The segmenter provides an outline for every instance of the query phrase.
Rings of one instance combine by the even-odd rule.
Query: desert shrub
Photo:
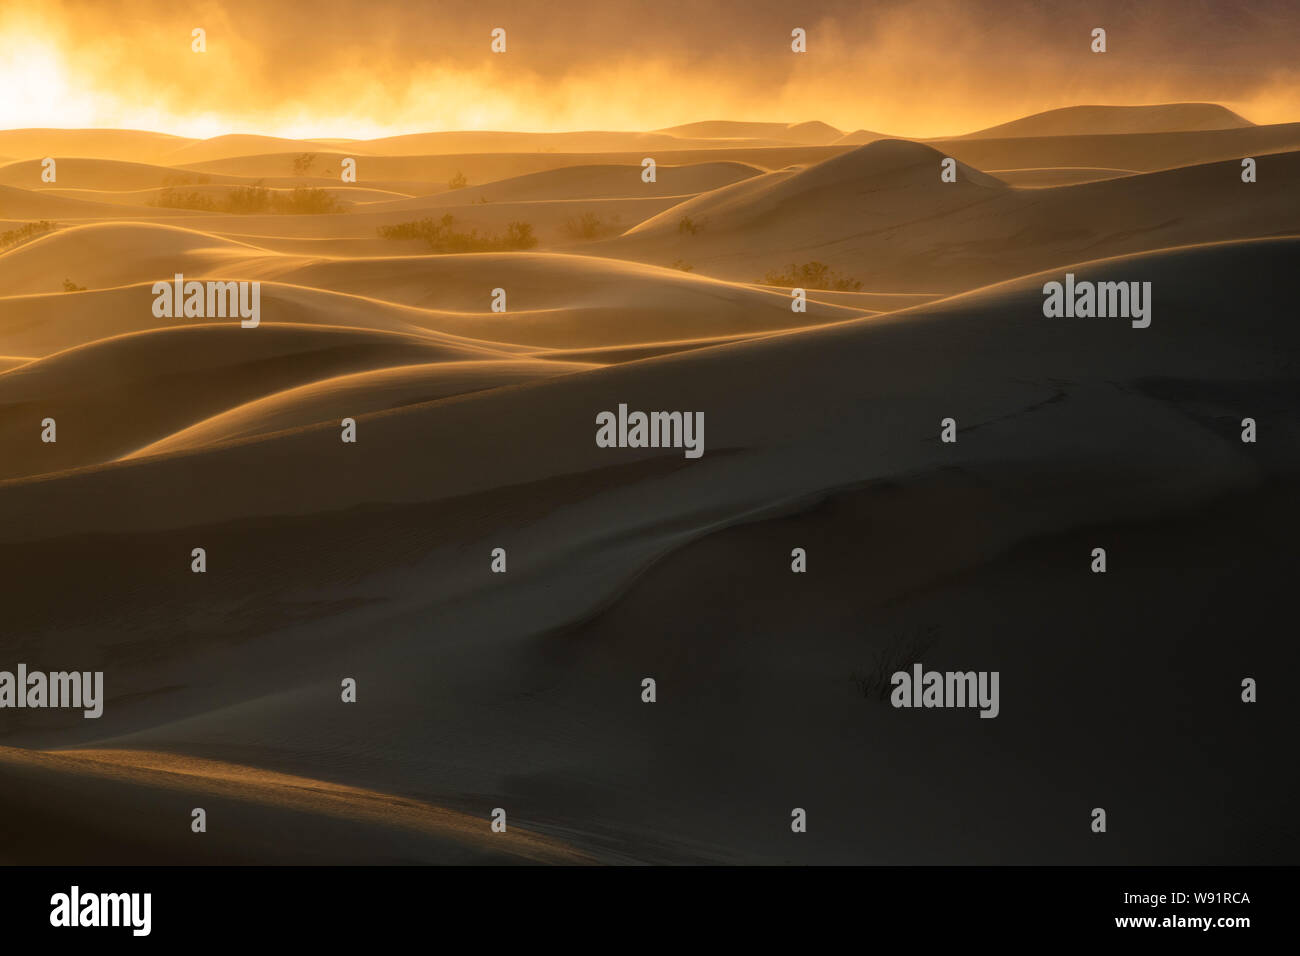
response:
[[[786,288],[808,288],[835,291],[859,291],[862,287],[861,281],[848,278],[833,270],[824,263],[814,261],[798,265],[791,264],[784,272],[768,272],[760,282],[764,284]]]
[[[208,211],[215,211],[218,205],[212,197],[197,191],[184,191],[171,186],[162,189],[152,204],[159,207]]]
[[[932,648],[937,640],[937,628],[932,626],[925,629],[896,635],[877,649],[869,666],[853,674],[853,680],[865,698],[887,701],[892,689],[892,675],[897,672],[910,669],[913,664],[921,661],[926,652]]]
[[[77,285],[69,278],[64,278],[62,285],[63,292],[68,292],[85,291],[87,287]]]
[[[465,232],[455,229],[456,219],[450,214],[444,214],[439,220],[428,218],[378,227],[378,234],[383,238],[400,240],[407,239],[423,239],[433,251],[440,253],[453,253],[521,250],[535,247],[538,241],[530,223],[511,220],[502,234],[486,233],[481,234],[475,229]]]
[[[328,214],[340,212],[343,206],[334,195],[324,189],[312,187],[296,187],[286,193],[278,191],[271,196],[271,212],[289,214]]]
[[[267,212],[270,208],[271,200],[271,190],[260,184],[236,187],[225,198],[224,211],[238,214]]]
[[[685,216],[679,221],[678,228],[679,234],[697,235],[704,227],[704,221],[697,222],[689,216]]]
[[[577,217],[567,217],[562,227],[563,234],[569,238],[580,240],[591,240],[614,235],[622,231],[618,216],[608,223],[595,213],[589,211]]]
[[[309,152],[298,154],[294,159],[292,164],[293,174],[301,176],[307,174],[316,159],[318,154]]]
[[[236,187],[224,196],[215,196],[193,191],[183,191],[172,187],[162,188],[154,205],[161,207],[244,214],[263,213],[292,214],[325,214],[341,212],[343,206],[334,195],[323,189],[311,187],[296,187],[290,190],[273,190],[259,184]]]
[[[448,182],[448,188],[452,190],[463,188],[469,185],[469,181],[462,171],[458,170],[452,178]]]
[[[671,268],[686,272],[693,271],[693,266],[692,265],[679,258],[674,260],[669,266]]]
[[[57,228],[55,223],[45,220],[41,220],[27,223],[22,226],[0,233],[0,250],[5,250],[22,244]]]

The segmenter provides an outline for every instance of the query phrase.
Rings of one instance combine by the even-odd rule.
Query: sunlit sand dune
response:
[[[969,138],[1029,137],[1178,132],[1243,128],[1255,125],[1227,108],[1213,103],[1174,103],[1145,106],[1106,106],[1084,105],[1061,108],[1031,115],[969,134]]]
[[[980,169],[1089,166],[1155,171],[1178,166],[1234,160],[1239,162],[1242,157],[1300,150],[1300,123],[1174,132],[1059,135],[985,138],[981,136],[927,140],[929,146]]]
[[[1289,184],[1300,171],[1300,152],[1260,157],[1260,182],[1242,184],[1240,161],[1199,165],[1055,188],[1017,189],[961,166],[955,183],[939,183],[941,154],[926,145],[883,140],[808,169],[756,178],[690,200],[597,247],[600,251],[652,262],[684,258],[706,274],[751,281],[793,263],[815,259],[873,291],[912,291],[937,286],[952,292],[1083,259],[1224,239],[1285,234],[1300,231],[1300,209]],[[696,231],[681,228],[688,219]]]
[[[123,334],[210,324],[210,318],[157,318],[152,311],[156,300],[152,282],[93,291],[16,296],[0,299],[7,321],[0,329],[0,348],[7,354],[41,356]],[[432,327],[436,322],[428,311],[376,300],[290,285],[263,283],[260,287],[261,323],[337,327],[415,335],[433,342],[443,342],[481,358],[493,358],[527,350],[522,346],[493,342],[466,341],[462,336],[444,334]],[[217,320],[250,337],[259,329],[240,328],[240,317]]]
[[[171,185],[193,189],[197,176],[154,163],[74,156],[56,158],[56,181],[50,184],[42,180],[44,156],[9,163],[0,167],[0,184],[29,189],[53,191],[63,188],[83,190],[130,191]],[[250,183],[254,180],[218,175],[209,176],[208,181],[214,183]]]
[[[449,192],[446,201],[462,201],[486,200],[492,202],[527,200],[546,200],[617,198],[641,198],[647,196],[681,196],[706,192],[761,173],[760,168],[740,163],[707,163],[684,166],[657,165],[655,182],[649,184],[642,179],[643,166],[578,166],[540,172]]]

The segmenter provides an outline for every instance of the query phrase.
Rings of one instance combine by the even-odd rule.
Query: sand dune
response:
[[[1257,856],[1258,828],[1232,808],[1223,846],[1206,851],[1191,791],[1239,809],[1240,781],[1208,767],[1249,765],[1258,807],[1288,813],[1299,781],[1275,760],[1292,722],[1243,718],[1223,674],[1293,671],[1300,655],[1268,618],[1290,598],[1289,531],[1300,518],[1300,339],[1290,284],[1300,247],[1300,125],[1256,127],[1218,107],[1057,110],[963,137],[917,144],[813,124],[702,123],[642,133],[437,133],[358,141],[0,131],[0,221],[57,220],[59,229],[0,255],[0,572],[6,582],[6,659],[105,672],[107,707],[98,721],[57,709],[7,710],[0,734],[0,812],[25,824],[0,849],[2,861],[135,862],[1145,862]],[[935,635],[926,663],[1001,667],[1010,689],[998,721],[901,713],[864,694],[860,680],[917,627]],[[333,215],[221,215],[139,206],[171,177],[220,180],[181,188],[217,192],[242,182],[325,187],[352,205]],[[261,281],[261,324],[152,316],[152,282],[173,276]],[[1042,285],[1069,271],[1081,279],[1151,282],[1152,321],[1044,318]],[[673,448],[601,448],[593,441],[595,414],[620,406],[702,411],[704,456]],[[542,242],[530,251],[435,255],[418,241],[380,239],[379,226],[446,214],[479,233],[527,220]],[[1129,840],[1083,843],[1061,800],[1122,802]],[[811,290],[805,314],[770,272],[813,261],[838,272],[840,289]],[[1159,756],[1121,744],[1174,714],[1181,731]],[[566,221],[588,213],[628,234],[594,239],[566,235]],[[62,156],[57,186],[22,182],[48,154]],[[189,839],[188,809],[208,806],[213,840]],[[1099,542],[1111,549],[1112,574],[1089,576],[1085,555]],[[809,806],[815,825],[792,843],[789,807]],[[338,158],[358,157],[356,188],[337,183]],[[510,809],[510,837],[487,830],[492,807]],[[1187,717],[1188,689],[1224,705]],[[659,680],[660,704],[639,702],[643,676]],[[1240,182],[1240,156],[1259,159],[1259,182]],[[809,549],[809,574],[789,573],[794,546]],[[358,680],[359,704],[339,702],[341,677]],[[939,182],[942,157],[960,160],[957,183]],[[644,155],[660,163],[653,188],[638,178]],[[959,442],[938,441],[944,417],[957,418]],[[1259,420],[1258,444],[1239,440],[1244,417]],[[40,442],[43,418],[57,418],[58,443]],[[509,573],[489,569],[494,548],[509,550]],[[340,442],[341,418],[356,418],[357,443]],[[206,573],[190,572],[192,548],[207,549]],[[489,311],[495,288],[508,291],[507,312]]]
[[[1144,133],[1091,134],[985,138],[978,137],[929,140],[927,145],[980,169],[1090,166],[1152,171],[1179,166],[1214,162],[1300,150],[1300,124],[1293,123],[1225,129]]]
[[[981,170],[1056,167],[1099,167],[1150,170],[1300,149],[1300,123],[1165,132],[1024,136],[957,136],[927,140],[929,146]],[[358,157],[359,185],[409,192],[440,191],[459,171],[476,185],[545,170],[584,165],[638,166],[647,154],[664,164],[739,163],[774,170],[794,165],[815,163],[846,152],[855,146],[884,137],[871,133],[834,145],[764,146],[726,144],[721,140],[712,148],[679,148],[648,153],[643,149],[602,152],[509,152]],[[257,179],[289,176],[300,150],[270,154],[243,156],[185,164],[184,171]],[[319,177],[327,164],[336,178],[340,153],[321,153],[313,174]]]
[[[415,321],[454,335],[555,348],[595,347],[766,331],[847,319],[862,314],[857,307],[811,301],[805,313],[792,313],[788,294],[723,282],[674,270],[560,254],[484,253],[478,254],[315,262],[273,273],[278,281],[365,296],[378,296],[437,312]],[[489,312],[491,289],[506,288],[508,312],[500,314]]]
[[[161,165],[104,158],[67,157],[57,159],[57,181],[53,184],[44,183],[41,178],[42,170],[41,159],[35,159],[13,162],[0,167],[0,184],[28,189],[51,190],[62,188],[114,191],[126,191],[173,185],[179,188],[197,188],[194,184],[198,177]],[[255,180],[218,175],[207,177],[213,183],[250,183]]]
[[[969,134],[970,138],[1028,137],[1178,132],[1230,129],[1255,126],[1251,122],[1221,105],[1210,103],[1175,103],[1144,106],[1109,106],[1079,105],[1041,112]]]
[[[911,362],[886,373],[892,350],[924,346],[936,369],[963,369],[973,389],[997,362],[1007,362],[1007,397],[1052,392],[1048,386],[1015,385],[1018,361],[1040,362],[1028,382],[1091,374],[1125,378],[1158,373],[1172,379],[1202,375],[1207,382],[1230,381],[1234,375],[1284,375],[1288,339],[1276,340],[1277,317],[1286,307],[1284,265],[1300,246],[1300,239],[1277,239],[1203,246],[1071,266],[1076,275],[1120,280],[1135,276],[1154,283],[1157,314],[1145,336],[1122,321],[1053,321],[1042,318],[1042,277],[1034,276],[902,312],[590,372],[543,383],[550,405],[545,430],[532,418],[500,418],[503,407],[529,400],[529,387],[469,396],[457,402],[375,419],[372,426],[394,440],[414,424],[402,415],[417,415],[438,434],[450,435],[481,415],[492,419],[497,442],[522,459],[509,478],[526,480],[608,465],[610,456],[592,445],[589,425],[571,426],[621,392],[629,402],[653,400],[670,374],[678,405],[708,407],[721,419],[713,447],[783,449],[787,441],[831,442],[831,434],[806,434],[797,408],[773,414],[740,414],[739,405],[766,390],[712,389],[716,369],[726,368],[729,382],[781,380],[785,385],[769,399],[776,404],[801,383],[822,401],[845,402],[851,392],[895,389],[900,399],[888,421],[902,421],[910,395],[927,402],[937,401],[922,382],[907,383]],[[180,518],[161,502],[155,513],[136,510],[97,515],[77,506],[44,531],[19,512],[57,490],[49,483],[10,487],[0,504],[16,535],[50,535],[81,520],[89,527],[165,527]],[[367,476],[400,498],[459,493],[493,484],[491,463],[466,461],[459,470],[441,471],[438,461],[411,460],[411,469],[373,471]],[[1256,307],[1233,324],[1221,322],[1218,311],[1189,306],[1249,293]],[[338,491],[321,485],[299,491],[284,503],[295,512],[319,507]],[[257,453],[251,446],[210,455],[203,474],[237,468],[241,457]],[[301,434],[283,440],[305,454],[299,469],[313,469],[314,435]],[[135,480],[146,473],[113,470],[66,479],[70,482]],[[898,449],[925,456],[946,454],[929,438],[919,437]],[[211,501],[211,518],[233,507],[252,513],[262,508],[218,496]],[[988,345],[971,352],[971,342],[991,334],[1018,343],[1012,353]],[[972,392],[971,418],[978,420],[1002,400]],[[860,372],[831,380],[823,368],[829,354]],[[172,469],[193,469],[193,464],[171,459],[152,464],[162,481]],[[630,450],[618,456],[622,461],[655,460],[663,452]],[[720,455],[701,470],[731,470],[729,455]],[[778,470],[770,480],[801,482],[801,474]],[[270,486],[243,490],[254,496],[275,494]],[[276,476],[280,487],[295,486],[293,474]],[[553,453],[527,457],[541,447],[552,447]],[[853,418],[836,428],[858,428]],[[1214,340],[1216,348],[1195,347]],[[209,520],[197,514],[183,520]]]
[[[50,156],[61,160],[65,157],[93,157],[130,162],[152,162],[195,140],[168,134],[140,130],[27,128],[0,130],[0,152],[17,159],[40,159]]]
[[[1047,167],[1043,168],[1011,169],[1003,170],[999,169],[989,170],[990,174],[996,176],[1009,185],[1030,188],[1049,186],[1071,185],[1136,174],[1141,170],[1095,167]]]
[[[434,196],[356,204],[337,214],[297,215],[269,213],[247,214],[107,205],[89,215],[79,212],[75,219],[87,220],[126,219],[143,222],[160,221],[176,226],[284,248],[304,248],[301,239],[314,243],[342,239],[374,256],[429,248],[419,241],[382,239],[379,228],[451,214],[457,231],[499,236],[513,220],[529,223],[541,247],[577,243],[568,224],[589,213],[618,232],[679,202],[679,197],[672,196],[620,199],[484,203],[471,199],[472,191],[458,203]],[[59,216],[60,221],[74,220],[73,216]]]
[[[856,146],[865,145],[880,139],[892,138],[883,134],[863,129],[859,129],[852,132],[844,134],[829,145],[842,146]]]
[[[711,190],[760,174],[760,168],[740,163],[705,163],[683,166],[657,165],[655,183],[647,183],[642,180],[643,166],[576,166],[527,174],[509,179],[451,191],[438,198],[443,201],[456,202],[490,201],[495,202],[612,198],[639,198],[643,196],[687,196]]]
[[[603,152],[509,152],[380,156],[358,157],[357,168],[358,184],[412,191],[391,184],[402,182],[427,184],[426,193],[446,189],[451,179],[459,173],[465,175],[473,186],[536,172],[580,166],[639,166],[647,155],[666,165],[683,166],[717,163],[737,163],[771,169],[798,163],[818,161],[843,151],[843,147],[817,146],[740,146],[734,145],[711,148],[680,148],[649,151],[643,149]],[[289,175],[297,153],[275,153],[201,162],[178,167],[191,173],[216,173],[258,179]],[[337,174],[339,157],[347,154],[321,154],[320,162]],[[320,176],[321,165],[312,168]]]
[[[551,361],[538,358],[503,361],[454,361],[390,367],[321,379],[249,402],[199,422],[123,457],[140,457],[191,450],[219,442],[241,439],[326,421],[337,424],[344,418],[397,408],[598,367],[594,363]]]
[[[268,256],[264,249],[216,236],[161,224],[104,222],[59,229],[0,255],[0,296],[26,295],[57,291],[63,277],[69,276],[88,289],[98,289],[169,278],[177,272],[200,276],[231,269],[237,276],[240,262]]]
[[[138,751],[83,751],[37,752],[4,747],[0,749],[0,774],[8,783],[8,813],[24,800],[14,797],[15,790],[38,791],[72,781],[85,802],[94,809],[83,818],[85,831],[102,830],[128,836],[150,863],[193,863],[193,850],[178,854],[158,832],[158,819],[172,813],[181,824],[189,817],[186,804],[201,800],[221,825],[220,849],[212,851],[226,863],[257,862],[273,845],[283,860],[318,863],[336,859],[340,848],[373,862],[406,862],[427,857],[446,863],[519,861],[574,864],[594,861],[558,840],[514,826],[505,834],[492,834],[485,813],[475,816],[403,797],[223,762]],[[23,836],[9,841],[0,859],[9,864],[35,859],[45,864],[63,862],[60,851]],[[322,827],[335,832],[331,850],[316,845]],[[43,819],[50,809],[23,806],[23,818]],[[358,823],[371,827],[367,840],[358,840],[354,832]]]
[[[362,417],[357,448],[341,447],[332,425],[4,486],[0,514],[7,542],[24,542],[22,564],[6,566],[16,596],[10,620],[57,637],[61,654],[101,654],[112,674],[109,709],[96,725],[55,714],[24,715],[6,742],[25,747],[96,738],[97,748],[187,752],[383,793],[419,792],[440,807],[460,794],[565,825],[566,843],[605,859],[617,834],[646,833],[635,858],[721,861],[789,859],[766,810],[790,803],[781,769],[797,759],[800,805],[867,807],[874,816],[923,798],[968,758],[999,781],[970,799],[991,806],[1013,786],[1028,806],[1059,790],[1080,791],[1076,751],[1026,769],[1020,756],[1044,734],[1077,734],[1078,701],[1048,712],[1008,706],[992,741],[985,721],[926,729],[862,698],[849,676],[903,611],[952,625],[946,655],[1001,647],[997,634],[972,633],[949,618],[984,601],[1011,600],[1016,545],[1060,535],[1062,553],[1030,565],[1074,568],[1092,536],[1067,537],[1095,522],[1154,517],[1245,489],[1296,467],[1295,370],[1300,334],[1289,321],[1288,271],[1300,239],[1213,245],[1073,266],[1079,278],[1153,281],[1155,321],[1143,331],[1122,321],[1044,319],[1040,275],[899,313],[555,378]],[[918,843],[921,825],[897,842],[864,827],[799,846],[800,860],[901,859],[923,844],[936,859],[986,859],[1007,851],[1000,817],[959,820],[936,799],[924,823],[981,843]],[[706,410],[709,449],[698,463],[659,449],[610,451],[592,444],[592,414],[616,402]],[[736,628],[720,628],[705,596],[770,551],[773,571],[740,572],[758,602]],[[41,577],[53,561],[75,572],[83,560],[103,570],[72,607],[50,607]],[[1016,859],[1076,858],[1068,832],[1031,813]],[[807,542],[835,580],[798,591],[785,569],[791,542]],[[677,708],[651,722],[630,687],[647,671],[681,696]],[[352,712],[337,704],[338,674],[353,674],[384,707]],[[883,733],[907,774],[882,777],[875,762],[848,758]],[[223,560],[199,583],[173,558],[201,539]],[[1242,409],[1262,409],[1273,438],[1258,450],[1235,440]],[[1062,627],[1082,660],[1121,626],[1083,628]],[[97,610],[109,601],[133,622],[129,641],[102,633]],[[788,646],[798,615],[811,615],[819,638],[792,660]],[[485,559],[492,541],[511,548],[512,573],[494,582]],[[778,701],[757,737],[737,733],[755,719],[749,694]],[[202,608],[202,637],[176,640],[174,616]],[[938,419],[956,404],[962,440],[939,444]],[[1048,629],[1050,610],[1022,594],[1018,608]],[[874,542],[865,552],[837,544],[847,526]],[[828,743],[814,751],[771,746],[815,734]],[[76,557],[50,544],[69,533],[89,542]],[[1048,605],[1070,591],[1051,575],[1041,581]],[[1149,787],[1177,788],[1137,767],[1134,786]],[[1071,654],[1005,666],[1069,667]],[[1150,567],[1140,577],[1148,587],[1172,570]],[[142,579],[158,585],[136,595],[121,582]],[[689,616],[668,595],[691,593]],[[943,377],[942,393],[917,368]],[[1105,725],[1122,734],[1123,713]]]
[[[828,145],[838,140],[843,134],[832,126],[817,121],[788,124],[766,122],[703,121],[666,128],[660,132],[684,139],[733,140],[742,139],[771,141],[775,143],[792,142],[813,145]]]
[[[559,348],[578,348],[751,333],[845,319],[862,314],[866,306],[811,301],[805,313],[792,313],[786,293],[734,285],[677,271],[579,256],[510,253],[346,259],[324,259],[262,253],[255,248],[198,233],[152,225],[122,224],[87,226],[50,235],[0,257],[0,286],[12,323],[0,332],[0,347],[16,355],[42,354],[101,338],[188,320],[160,321],[153,316],[152,282],[169,279],[174,268],[190,279],[260,280],[263,321],[322,324],[403,332],[428,330],[497,343]],[[45,295],[28,294],[44,277],[66,271],[65,262],[91,262],[74,279],[102,291]],[[507,313],[491,312],[492,289],[507,289]],[[128,248],[133,254],[120,260],[99,253],[108,248]]]
[[[57,471],[113,460],[226,410],[294,386],[342,374],[406,364],[482,357],[483,352],[415,335],[322,326],[266,325],[250,331],[234,325],[197,325],[116,336],[36,360],[0,374],[0,435],[9,451],[0,465],[0,479]],[[49,445],[41,441],[41,424],[47,416],[57,421],[58,441]]]
[[[252,336],[262,329],[240,329],[240,318],[206,320],[198,318],[160,319],[154,316],[152,282],[94,291],[6,297],[2,300],[6,321],[0,331],[0,349],[12,355],[44,356],[90,342],[130,333],[180,328],[219,321]],[[428,311],[377,300],[264,281],[260,289],[261,323],[330,326],[414,335],[467,350],[482,358],[504,357],[527,349],[497,342],[477,342],[429,328],[437,319]]]
[[[0,185],[0,219],[39,220],[43,219],[82,220],[108,219],[116,216],[134,213],[145,217],[166,217],[177,213],[169,210],[155,210],[142,206],[125,207],[121,205],[85,198],[69,198],[42,190],[32,190]]]
[[[1230,161],[1052,188],[1015,189],[963,167],[953,184],[939,182],[939,152],[920,144],[884,140],[797,173],[771,174],[700,196],[645,222],[621,238],[597,245],[596,250],[658,264],[681,258],[708,274],[749,282],[793,262],[819,260],[875,291],[920,291],[925,282],[951,292],[1089,258],[1219,240],[1300,232],[1300,211],[1288,185],[1300,171],[1300,152],[1261,157],[1259,183],[1242,184],[1240,162]],[[684,235],[679,225],[684,216],[701,224],[697,233]]]

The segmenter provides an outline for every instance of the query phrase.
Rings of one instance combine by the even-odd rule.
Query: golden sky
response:
[[[495,0],[238,0],[180,3],[169,0],[5,0],[0,10],[0,127],[130,127],[199,137],[231,132],[363,138],[441,129],[651,129],[706,119],[809,121],[916,137],[966,132],[1044,109],[1083,103],[1219,102],[1260,123],[1300,121],[1300,4],[1289,0],[950,0],[615,0],[499,2]],[[808,53],[790,52],[790,30],[798,25],[808,31]],[[1108,53],[1089,52],[1091,29],[1108,30]],[[492,28],[507,29],[507,53],[489,52]],[[192,28],[206,29],[207,53],[191,52]]]

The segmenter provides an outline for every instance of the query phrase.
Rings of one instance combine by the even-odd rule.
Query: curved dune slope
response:
[[[162,224],[105,222],[62,228],[0,255],[0,296],[26,295],[60,291],[65,276],[87,289],[99,289],[170,278],[177,272],[196,277],[217,273],[226,268],[238,271],[239,261],[267,255],[266,251],[234,240]]]
[[[17,161],[0,167],[0,184],[23,188],[44,190],[67,189],[127,191],[172,185],[183,190],[198,189],[199,185],[185,185],[199,178],[167,166],[105,158],[56,157],[57,180],[52,184],[44,183],[41,178],[43,169],[40,158]],[[213,184],[249,182],[254,181],[216,174],[206,177]]]
[[[155,318],[153,282],[91,291],[7,297],[0,300],[5,315],[0,324],[0,352],[13,355],[41,356],[122,334],[214,323],[240,328],[240,318]],[[493,358],[528,350],[523,346],[499,342],[479,342],[436,330],[436,317],[425,310],[330,291],[263,281],[260,287],[260,327],[278,324],[342,327],[413,334],[477,352],[479,358]],[[258,329],[239,329],[254,336]]]
[[[432,401],[458,395],[600,367],[591,363],[540,360],[462,361],[391,367],[336,376],[275,393],[221,413],[153,443],[125,457],[142,457],[197,449],[208,444],[256,436],[325,421],[339,422],[343,419]]]
[[[1239,160],[1048,188],[1020,189],[988,184],[962,167],[956,183],[940,182],[940,154],[924,145],[881,141],[799,172],[771,174],[689,200],[598,249],[651,263],[683,258],[709,274],[750,281],[792,262],[819,260],[875,291],[959,291],[1070,262],[1196,243],[1300,232],[1300,208],[1290,184],[1300,175],[1300,152],[1259,156],[1259,182],[1243,185]],[[686,215],[701,225],[694,234],[683,233],[676,225]]]
[[[524,347],[583,348],[746,334],[847,319],[863,314],[862,308],[810,300],[805,313],[793,313],[788,294],[630,263],[569,255],[517,253],[393,257],[370,259],[324,259],[273,254],[206,235],[151,225],[95,225],[52,235],[0,257],[0,289],[23,290],[42,277],[62,274],[64,261],[86,263],[76,282],[111,285],[99,291],[10,296],[5,302],[7,320],[0,328],[0,349],[12,355],[40,355],[108,336],[195,320],[154,318],[152,282],[170,280],[174,268],[190,279],[260,280],[262,320],[408,331],[421,330],[483,340],[489,349],[516,351]],[[493,290],[506,289],[508,312],[492,313]],[[124,245],[133,248],[132,256],[96,255],[92,252]]]
[[[178,212],[174,210],[151,209],[143,206],[128,206],[87,198],[70,198],[44,190],[23,188],[0,184],[0,219],[23,219],[28,220],[51,219],[67,220],[112,218],[131,212],[146,216],[166,216]]]
[[[910,201],[932,197],[928,207],[963,196],[969,203],[971,187],[997,188],[1003,185],[999,180],[968,167],[958,166],[956,187],[941,193],[929,188],[938,183],[942,154],[925,145],[901,140],[879,140],[799,171],[774,173],[687,201],[629,230],[627,237],[679,233],[682,216],[708,221],[700,224],[704,232],[735,231],[751,227],[776,214],[806,218],[826,212],[825,203],[837,202],[843,210],[841,219],[865,207],[898,200],[897,194],[903,194]]]
[[[112,460],[227,409],[294,386],[346,373],[404,364],[482,357],[480,350],[438,342],[427,337],[372,330],[266,324],[253,330],[229,325],[196,325],[117,336],[52,355],[0,374],[0,440],[8,451],[0,465],[0,479],[50,472]],[[48,417],[57,421],[57,443],[41,441],[42,423]]]
[[[502,253],[316,262],[278,273],[281,280],[314,287],[325,287],[357,295],[378,296],[433,310],[453,310],[472,314],[429,313],[427,327],[463,336],[552,348],[583,348],[760,332],[847,319],[863,314],[859,308],[809,301],[806,313],[792,313],[788,293],[760,289],[639,264],[560,254]],[[488,312],[495,287],[507,290],[507,313]]]

